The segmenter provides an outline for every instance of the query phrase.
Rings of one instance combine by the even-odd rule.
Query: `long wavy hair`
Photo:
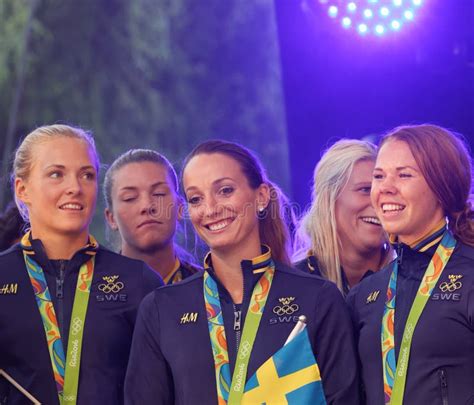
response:
[[[362,161],[376,161],[376,147],[371,142],[352,139],[341,139],[326,150],[315,168],[313,181],[311,206],[301,218],[298,224],[295,237],[295,253],[293,257],[295,262],[304,259],[310,250],[317,259],[322,276],[335,283],[342,291],[342,279],[340,270],[341,262],[340,242],[337,231],[336,214],[336,202],[347,183],[352,173],[355,163]]]

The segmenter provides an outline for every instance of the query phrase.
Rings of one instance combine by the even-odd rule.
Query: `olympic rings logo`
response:
[[[83,325],[83,321],[80,318],[76,317],[72,319],[71,326],[71,331],[73,335],[77,335],[80,331],[81,330]]]
[[[63,397],[63,401],[68,402],[75,402],[76,398],[77,397],[70,395],[72,396],[65,396]]]
[[[273,313],[274,313],[279,316],[286,315],[291,315],[300,309],[298,304],[290,304],[292,305],[287,305],[277,306],[273,308]]]
[[[455,282],[449,282],[451,283],[445,282],[441,283],[439,287],[442,292],[452,292],[462,287],[462,283],[459,281]]]
[[[107,283],[99,284],[98,289],[102,292],[106,294],[113,293],[117,293],[121,291],[124,287],[124,285],[121,281],[115,282],[119,277],[119,276],[115,275],[117,276],[106,276],[102,277],[104,281],[108,282]]]
[[[250,354],[251,346],[250,348],[250,343],[247,341],[242,341],[239,350],[239,357],[242,359],[246,357]]]

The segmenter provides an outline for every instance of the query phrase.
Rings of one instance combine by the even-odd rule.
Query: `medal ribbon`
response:
[[[84,327],[94,269],[94,252],[89,260],[80,267],[75,294],[69,332],[67,358],[65,355],[57,319],[49,290],[43,270],[32,258],[31,250],[23,249],[25,263],[34,292],[37,304],[42,320],[46,336],[52,367],[60,404],[76,404]],[[30,246],[29,231],[22,239],[22,246]],[[96,244],[92,237],[92,244]]]
[[[272,283],[275,270],[273,263],[270,263],[254,288],[249,306],[237,355],[232,382],[230,380],[229,359],[222,312],[217,285],[207,271],[204,272],[204,296],[209,332],[214,360],[218,401],[219,405],[231,404],[240,405],[245,386],[248,364],[260,322]]]
[[[388,286],[381,331],[382,356],[384,385],[384,404],[401,405],[403,401],[413,333],[425,306],[445,267],[455,248],[456,241],[450,232],[446,231],[424,274],[408,316],[404,330],[399,355],[398,364],[396,364],[395,357],[394,326],[396,299],[396,288],[398,272],[398,261],[395,261]]]

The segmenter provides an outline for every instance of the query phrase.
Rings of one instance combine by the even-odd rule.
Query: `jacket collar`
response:
[[[250,271],[255,274],[263,273],[272,262],[271,251],[270,247],[266,245],[261,245],[262,254],[252,259],[248,260],[241,260],[241,267],[244,272],[248,272]],[[211,252],[208,252],[204,259],[204,269],[208,270],[209,269],[213,271],[212,264],[212,259]]]
[[[395,247],[399,247],[399,245],[403,245],[407,246],[412,250],[416,252],[424,252],[428,251],[431,247],[437,245],[441,240],[447,228],[447,223],[445,217],[441,221],[436,224],[434,228],[421,237],[414,241],[408,245],[402,243],[398,241],[398,236],[393,234],[389,236],[390,243]]]
[[[50,263],[50,260],[47,256],[43,245],[40,239],[33,239],[30,231],[29,230],[22,238],[20,242],[21,247],[26,254],[30,256],[46,271],[52,271],[52,267]],[[99,249],[99,245],[95,238],[91,235],[89,235],[88,243],[74,254],[69,263],[68,267],[77,266],[77,268],[92,257],[96,255]]]
[[[241,268],[243,275],[244,290],[243,291],[243,309],[245,310],[247,306],[254,287],[267,268],[275,265],[274,264],[271,255],[271,249],[266,245],[262,245],[262,254],[252,259],[241,261]],[[230,295],[220,281],[215,272],[212,266],[212,256],[209,251],[204,260],[204,270],[208,272],[215,281],[218,287],[220,296],[224,301],[232,302]]]

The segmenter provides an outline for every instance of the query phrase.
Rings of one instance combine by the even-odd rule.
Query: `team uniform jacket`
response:
[[[404,397],[404,404],[457,405],[472,405],[474,401],[474,249],[458,241],[457,245],[420,317],[413,336]],[[362,374],[368,405],[384,404],[381,344],[381,333],[382,319],[391,269],[390,265],[351,289],[348,298],[358,339],[358,348],[362,369]],[[401,243],[397,246],[399,265],[396,298],[395,321],[395,352],[398,360],[400,344],[408,315],[424,273],[438,245],[444,228],[422,241],[415,249]],[[451,282],[449,275],[461,276],[456,284]]]
[[[78,393],[78,404],[123,404],[123,384],[138,306],[144,296],[163,282],[144,262],[129,259],[99,247],[95,256],[95,265],[84,330]],[[58,404],[58,397],[43,325],[25,264],[22,247],[18,244],[0,255],[0,366],[43,404],[50,405]],[[70,321],[79,267],[91,257],[82,249],[69,260],[48,260],[39,240],[31,240],[32,247],[35,253],[32,257],[43,269],[58,321],[65,353],[70,326]],[[30,403],[24,396],[0,376],[0,404],[18,405]],[[104,278],[111,276],[118,276],[111,283]]]
[[[157,289],[144,299],[139,312],[126,379],[125,404],[217,404],[217,398],[214,365],[203,294],[203,273],[201,272],[176,284]],[[275,274],[250,358],[247,373],[247,380],[269,358],[282,347],[300,315],[305,315],[312,348],[319,366],[324,390],[328,404],[359,404],[358,376],[350,318],[340,293],[332,283],[281,264],[276,264]],[[241,266],[244,277],[244,291],[242,305],[236,305],[216,276],[212,267],[205,269],[217,283],[223,315],[230,365],[232,375],[240,337],[253,288],[263,273],[258,271],[263,267],[264,254],[257,259],[241,261]],[[242,316],[239,329],[237,312],[240,308]],[[288,305],[281,303],[285,298]]]
[[[164,279],[164,283],[167,285],[173,284],[182,281],[182,280],[191,276],[197,273],[202,270],[202,269],[194,265],[183,260],[176,258],[176,268]]]
[[[294,264],[294,266],[298,269],[308,273],[323,277],[321,273],[319,265],[316,257],[310,254],[304,259]],[[343,294],[345,297],[349,293],[350,287],[347,279],[345,273],[341,267],[340,272],[341,270],[342,284]],[[367,271],[362,278],[363,279],[369,276],[375,272],[368,270]]]

